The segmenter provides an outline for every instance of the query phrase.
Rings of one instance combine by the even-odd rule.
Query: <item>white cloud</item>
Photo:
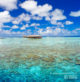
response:
[[[25,34],[30,35],[32,34],[31,29],[28,29]]]
[[[52,10],[52,6],[51,6],[47,4],[46,4],[42,6],[37,6],[37,8],[31,12],[33,15],[46,16],[48,16],[50,10]]]
[[[0,22],[0,28],[4,27],[3,26],[2,22],[1,24]]]
[[[80,34],[80,28],[76,28],[72,30],[71,35],[74,35],[79,36]]]
[[[13,28],[11,29],[18,29],[19,27],[15,25],[11,27]]]
[[[48,15],[47,17],[46,15],[45,20],[50,21],[51,19]]]
[[[0,0],[0,7],[6,9],[6,10],[10,10],[17,9],[17,0]]]
[[[33,26],[31,27],[36,26],[34,27],[39,26],[41,25],[38,23],[33,23],[29,26]]]
[[[0,25],[0,29],[2,29],[3,27],[7,28],[11,28],[10,27],[9,25],[5,25],[1,23]]]
[[[61,29],[59,28],[55,28],[55,30],[53,32],[54,35],[58,35],[61,31]]]
[[[76,17],[80,17],[80,10],[78,11],[72,11],[70,14],[70,16]]]
[[[26,1],[24,2],[20,5],[20,6],[26,10],[29,11],[34,11],[32,10],[36,9],[37,5],[37,2],[35,1]]]
[[[48,4],[41,5],[37,5],[37,2],[35,1],[27,1],[23,2],[20,6],[23,8],[27,11],[28,11],[33,15],[43,16],[41,17],[46,16],[47,16],[49,11],[52,10],[52,6]]]
[[[50,20],[51,24],[57,25],[57,21],[55,20]]]
[[[47,29],[39,29],[38,32],[39,34],[44,36],[53,35],[53,29],[50,27],[45,28]]]
[[[54,11],[50,12],[48,16],[45,17],[45,21],[46,20],[51,22],[51,24],[56,25],[60,27],[64,27],[64,24],[62,22],[58,22],[64,20],[67,18],[64,14],[64,11],[59,9],[55,9]]]
[[[29,15],[29,14],[22,13],[22,14],[15,18],[14,19],[12,22],[14,24],[20,24],[24,21],[28,23],[31,21],[29,20],[42,20],[42,17],[38,16]]]
[[[45,29],[39,29],[38,33],[43,36],[66,36],[71,35],[72,31],[66,30],[67,29],[62,29],[58,27],[57,29],[57,26],[54,30],[52,27],[48,27]]]
[[[63,15],[64,11],[59,9],[55,9],[52,13],[52,17],[51,20],[62,20],[66,19],[66,16]]]
[[[79,31],[80,31],[80,28],[77,28],[74,30]]]
[[[39,26],[41,25],[38,23],[32,23],[31,25],[27,24],[22,26],[20,29],[22,30],[26,30],[26,28],[31,27],[33,27],[37,29],[38,25]]]
[[[64,27],[64,24],[62,22],[58,22],[58,21],[65,20],[67,18],[64,14],[64,11],[59,9],[55,9],[52,13],[51,9],[52,11],[52,6],[48,4],[40,5],[38,5],[36,1],[33,1],[29,0],[31,1],[26,1],[19,5],[21,6],[21,7],[25,9],[25,10],[30,12],[32,14],[31,19],[36,20],[42,20],[44,16],[45,18],[45,20],[51,22],[51,24],[56,25],[60,27]],[[37,16],[38,17],[35,16],[36,14]]]
[[[58,22],[55,20],[51,20],[50,22],[52,23],[50,24],[57,25],[57,27],[64,27],[64,24],[62,22]]]
[[[30,26],[27,24],[25,25],[24,25],[19,29],[24,30],[26,30],[27,26],[28,27]]]
[[[42,17],[38,16],[32,16],[30,17],[34,20],[42,20]]]
[[[25,13],[22,14],[16,18],[11,22],[14,24],[18,24],[22,23],[22,21],[30,22],[29,21],[31,20],[31,16],[27,14],[23,14]]]
[[[11,22],[13,19],[10,15],[8,11],[3,11],[5,12],[0,12],[0,23],[2,23]]]
[[[19,29],[24,30],[27,28],[24,26]]]
[[[65,23],[67,25],[73,24],[73,22],[69,21],[67,21],[63,23],[62,20],[66,20],[64,19],[68,18],[64,15],[64,11],[59,9],[55,9],[54,11],[50,11],[52,10],[52,6],[48,4],[40,5],[38,5],[36,1],[33,1],[29,0],[31,1],[26,1],[21,4],[20,6],[26,10],[27,11],[31,13],[32,14],[26,14],[24,13],[19,16],[15,18],[12,18],[9,13],[8,11],[0,12],[0,27],[4,26],[3,23],[12,22],[14,24],[11,29],[12,30],[7,31],[9,30],[3,31],[3,33],[10,34],[19,34],[22,32],[10,32],[14,29],[16,29],[21,28],[19,29],[24,31],[24,34],[26,30],[27,32],[25,33],[29,34],[32,33],[30,28],[28,31],[26,28],[31,27],[35,27],[35,33],[37,33],[37,30],[39,34],[43,35],[47,35],[56,36],[60,34],[65,35],[69,35],[73,32],[71,32],[68,30],[61,28],[59,27],[64,27]],[[55,28],[50,27],[44,28],[39,28],[37,27],[41,25],[38,23],[34,23],[30,24],[30,20],[42,20],[44,18],[48,21],[52,23],[50,24],[57,25],[57,27]],[[21,25],[24,20],[26,23],[26,25],[24,25],[21,27],[18,26],[20,23]],[[6,9],[9,10],[15,9],[18,7],[13,8],[13,7],[9,9],[7,5]],[[74,30],[73,33],[77,33],[76,32],[76,30]],[[16,7],[16,4],[15,5]]]
[[[26,24],[25,27],[29,27],[29,24]]]
[[[66,29],[62,29],[61,32],[63,36],[70,36],[72,32],[73,31],[70,31]]]
[[[30,21],[31,18],[30,15],[27,14],[23,20],[27,22]]]
[[[61,22],[57,22],[57,26],[62,27],[64,27],[64,24]]]
[[[15,19],[11,22],[14,24],[19,24],[20,22],[20,21],[16,19],[15,21]]]
[[[23,36],[24,34],[24,32],[17,31],[17,32],[9,30],[0,30],[0,36]]]
[[[66,25],[70,25],[74,23],[71,21],[66,21],[65,23]]]

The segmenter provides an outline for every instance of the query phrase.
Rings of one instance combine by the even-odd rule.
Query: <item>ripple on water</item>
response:
[[[66,74],[70,74],[73,75],[77,74],[79,78],[80,70],[80,63],[79,65],[80,59],[80,50],[79,52],[80,46],[80,38],[45,38],[38,40],[33,40],[20,38],[12,39],[8,38],[10,39],[2,39],[0,43],[0,79],[3,80],[9,81],[19,82],[19,79],[22,82],[30,81],[28,82],[36,81],[40,81],[46,82],[44,81],[53,82],[59,82],[59,81],[63,82],[67,82],[68,81],[64,79],[64,75]],[[75,81],[77,82],[79,79]]]

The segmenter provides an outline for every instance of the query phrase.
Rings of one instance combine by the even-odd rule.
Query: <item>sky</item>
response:
[[[50,36],[80,36],[80,0],[0,0],[0,37],[9,36],[18,36],[29,35],[33,35]]]

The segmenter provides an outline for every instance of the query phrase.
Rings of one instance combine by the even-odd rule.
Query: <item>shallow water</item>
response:
[[[45,37],[41,39],[36,39],[18,38],[10,38],[0,39],[0,82],[6,81],[7,82],[80,82],[80,38],[78,37]]]

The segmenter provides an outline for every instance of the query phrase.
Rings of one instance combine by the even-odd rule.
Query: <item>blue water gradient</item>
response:
[[[8,38],[0,39],[0,82],[80,82],[80,38],[78,37],[45,37],[41,39],[37,39],[19,38]]]

